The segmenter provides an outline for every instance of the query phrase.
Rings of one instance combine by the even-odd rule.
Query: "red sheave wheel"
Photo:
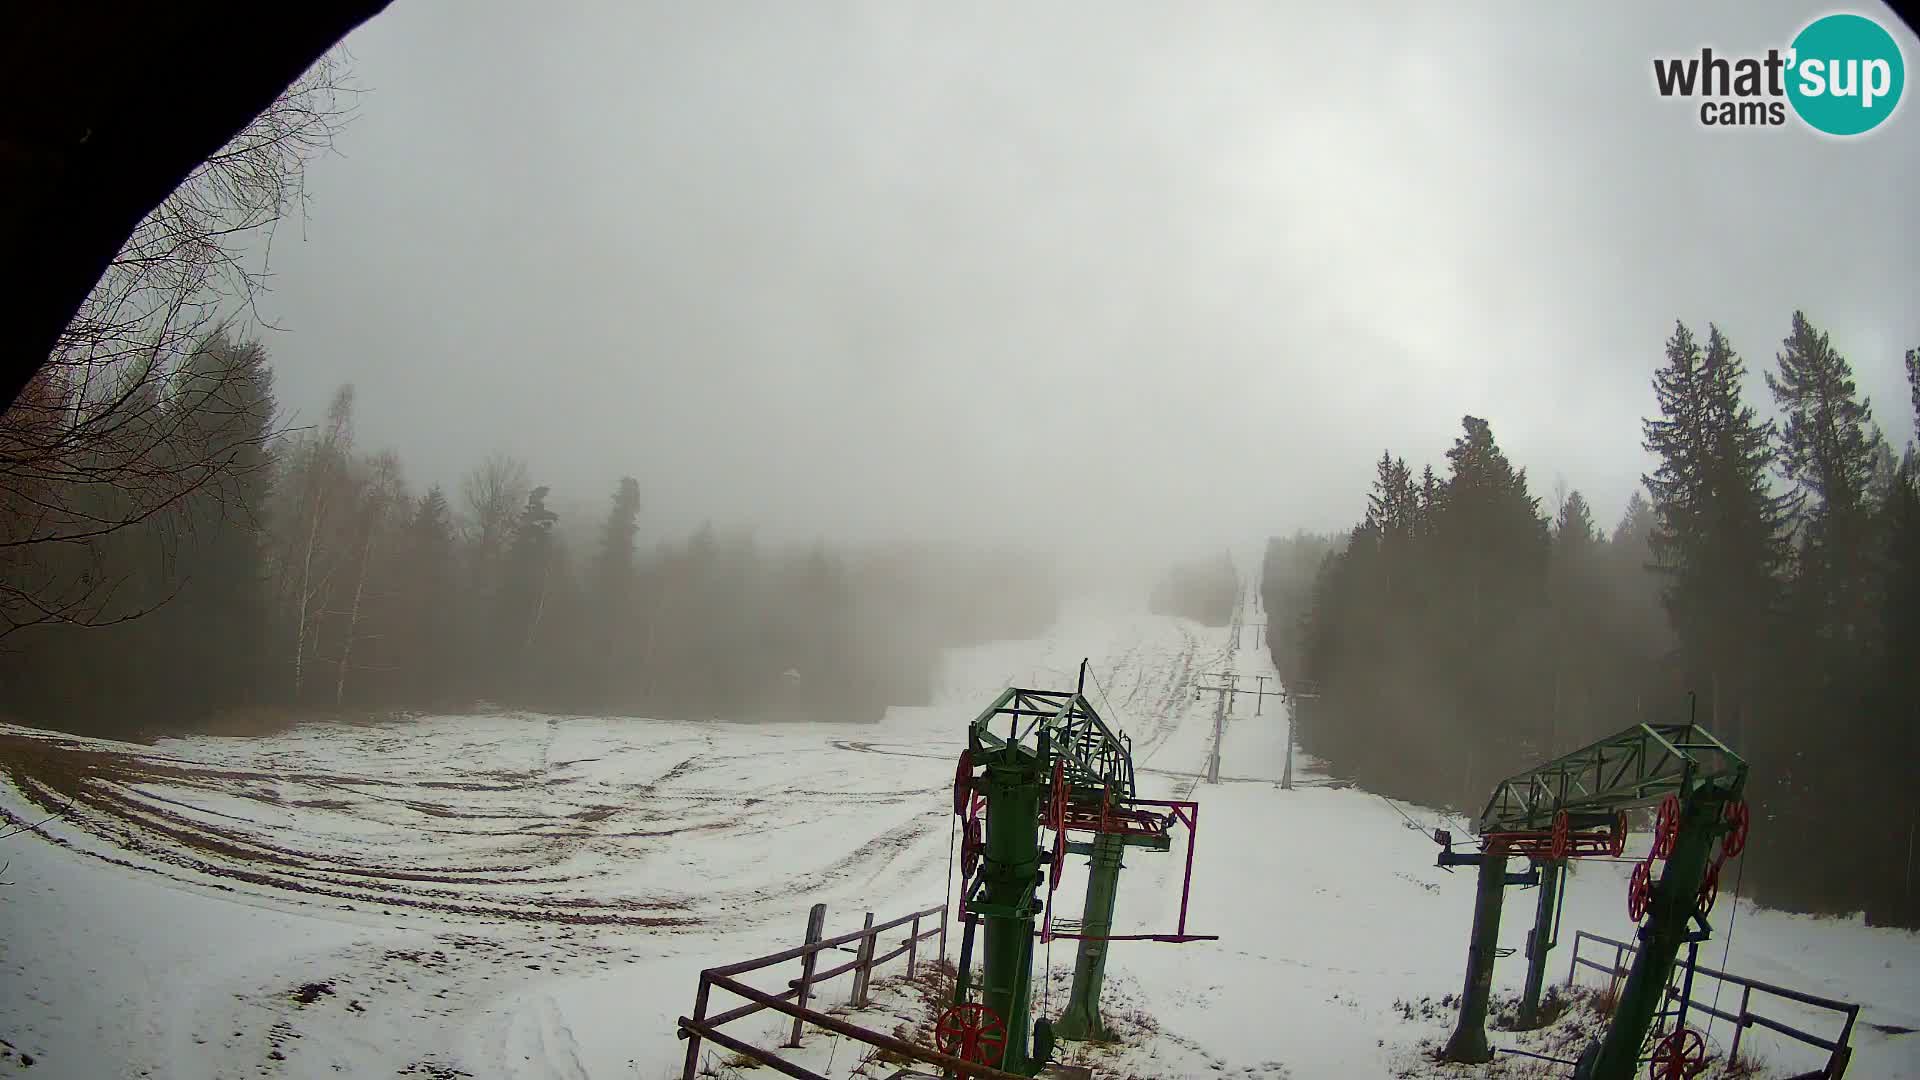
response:
[[[954,814],[959,815],[966,815],[973,779],[971,753],[970,748],[961,750],[957,763],[953,798]]]
[[[1550,858],[1556,862],[1566,860],[1570,847],[1570,823],[1567,811],[1561,810],[1554,816],[1551,832]]]
[[[1670,793],[1659,804],[1654,832],[1651,857],[1664,859],[1670,857],[1678,834],[1680,814],[1680,802],[1676,794]]]
[[[979,818],[968,819],[963,835],[960,862],[963,878],[971,879],[978,868],[984,851],[984,844],[981,834]]]
[[[1723,860],[1738,857],[1744,849],[1747,839],[1749,824],[1749,809],[1744,800],[1728,803],[1724,814],[1729,829],[1723,838],[1722,851]]]
[[[1006,1029],[1003,1019],[982,1003],[968,1002],[950,1006],[938,1020],[935,1031],[938,1048],[944,1053],[976,1064],[994,1066],[1001,1064],[1006,1042]]]
[[[1717,898],[1720,864],[1717,860],[1708,864],[1696,897],[1696,911],[1703,919],[1710,913]]]
[[[1658,1043],[1650,1060],[1648,1075],[1653,1080],[1687,1080],[1706,1069],[1706,1043],[1700,1033],[1689,1028],[1679,1028]]]
[[[1624,853],[1628,829],[1628,821],[1627,816],[1623,810],[1617,814],[1610,840],[1609,852],[1611,856],[1616,858],[1621,857]]]
[[[1065,858],[1067,853],[1067,840],[1065,832],[1060,832],[1055,835],[1054,845],[1051,854],[1051,865],[1049,873],[1048,887],[1050,892],[1058,888],[1064,867]]]
[[[1650,904],[1652,891],[1651,868],[1651,859],[1637,863],[1629,881],[1628,907],[1631,920],[1637,924],[1643,919]]]

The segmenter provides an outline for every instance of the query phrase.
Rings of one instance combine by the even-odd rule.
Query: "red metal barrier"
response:
[[[866,928],[831,938],[819,939],[820,921],[810,917],[807,943],[771,954],[702,971],[691,1016],[678,1018],[678,1037],[688,1040],[682,1080],[697,1080],[702,1041],[718,1045],[798,1080],[825,1080],[819,1075],[781,1058],[776,1051],[758,1047],[719,1030],[723,1025],[769,1009],[794,1018],[794,1032],[788,1048],[799,1047],[802,1029],[806,1023],[947,1071],[951,1074],[988,1080],[1022,1080],[1026,1079],[944,1054],[806,1007],[812,988],[852,971],[855,975],[853,1004],[864,1005],[873,969],[903,955],[908,958],[907,970],[910,978],[917,968],[919,943],[937,937],[939,960],[946,958],[948,908],[942,904],[874,925],[868,912]],[[803,962],[800,977],[789,982],[787,991],[772,994],[739,981],[735,976],[795,960]],[[816,954],[857,942],[856,959],[825,970],[815,970]],[[747,1002],[716,1015],[708,1015],[711,993],[716,987]],[[911,927],[900,945],[878,956],[880,935],[903,926]],[[936,927],[921,931],[922,921],[938,917]]]

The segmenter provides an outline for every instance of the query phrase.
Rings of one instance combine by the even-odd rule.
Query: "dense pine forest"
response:
[[[12,471],[6,496],[10,541],[0,565],[0,681],[10,719],[103,734],[157,733],[210,722],[239,731],[267,727],[316,710],[462,709],[484,701],[507,707],[687,718],[876,720],[887,704],[924,702],[940,648],[1038,633],[1053,621],[1057,601],[1050,565],[1026,554],[907,548],[767,547],[747,532],[703,527],[690,536],[644,546],[644,494],[633,477],[613,478],[602,515],[564,521],[524,463],[502,454],[479,463],[453,488],[411,489],[400,459],[356,444],[353,388],[342,387],[316,429],[279,432],[268,357],[260,345],[211,335],[167,378],[136,372],[123,392],[91,393],[50,370],[6,416],[0,437],[11,460],[54,461],[84,435],[93,464],[64,473]],[[94,437],[104,424],[120,430],[113,440]]]
[[[1300,535],[1270,543],[1264,587],[1274,660],[1291,685],[1319,694],[1299,704],[1302,744],[1341,772],[1384,794],[1476,811],[1497,779],[1640,721],[1678,721],[1691,714],[1753,762],[1754,835],[1741,872],[1750,896],[1795,910],[1865,914],[1873,923],[1920,927],[1913,863],[1920,794],[1912,780],[1920,736],[1920,349],[1903,358],[1913,398],[1893,409],[1885,432],[1830,338],[1797,312],[1764,380],[1771,417],[1750,399],[1747,362],[1716,327],[1701,338],[1677,324],[1653,380],[1654,399],[1640,441],[1658,463],[1609,529],[1578,490],[1544,500],[1501,449],[1487,420],[1470,416],[1438,470],[1383,453],[1362,520],[1343,538]]]

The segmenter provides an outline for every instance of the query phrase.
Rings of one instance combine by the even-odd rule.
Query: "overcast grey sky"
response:
[[[1562,5],[915,2],[524,3],[398,0],[350,39],[362,115],[309,175],[310,219],[275,242],[271,337],[283,405],[311,422],[339,381],[358,384],[362,443],[397,447],[416,482],[449,481],[496,447],[529,459],[537,481],[601,506],[622,472],[639,477],[653,522],[754,521],[773,534],[1001,533],[1072,512],[1081,542],[1191,549],[1355,521],[1380,450],[1438,463],[1465,413],[1481,415],[1549,499],[1557,477],[1585,491],[1609,524],[1645,466],[1637,421],[1653,407],[1649,378],[1674,319],[1720,323],[1756,371],[1770,364],[1796,306],[1834,335],[1891,433],[1912,432],[1898,355],[1920,341],[1920,246],[1915,240],[1920,114],[1910,99],[1878,133],[1846,142],[1798,126],[1715,130],[1652,90],[1652,56],[1781,46],[1824,6],[1789,3]],[[1920,44],[1897,28],[1911,66]]]

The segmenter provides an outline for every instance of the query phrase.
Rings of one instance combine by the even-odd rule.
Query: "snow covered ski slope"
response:
[[[1414,1005],[1459,990],[1474,882],[1434,868],[1434,845],[1411,826],[1443,823],[1439,814],[1326,783],[1312,762],[1297,762],[1298,788],[1280,791],[1286,711],[1241,698],[1225,734],[1221,785],[1200,783],[1213,736],[1213,695],[1195,696],[1195,680],[1217,670],[1272,674],[1261,651],[1231,648],[1225,631],[1116,607],[1070,613],[1045,638],[950,653],[932,706],[893,709],[880,725],[755,726],[520,714],[444,717],[373,726],[318,724],[264,739],[190,738],[137,747],[0,727],[0,809],[16,822],[47,824],[0,843],[8,885],[0,895],[0,1075],[67,1077],[677,1077],[674,1018],[688,1009],[699,969],[797,943],[809,904],[827,903],[830,933],[941,901],[949,871],[951,778],[968,720],[1004,686],[1071,687],[1080,658],[1091,657],[1089,698],[1133,735],[1144,795],[1202,800],[1189,928],[1219,942],[1117,945],[1109,967],[1108,1007],[1131,1038],[1098,1059],[1110,1076],[1375,1077],[1424,1072],[1417,1045],[1450,1027],[1451,1012]],[[1727,963],[1735,972],[1866,1003],[1851,1077],[1920,1077],[1920,1022],[1916,936],[1741,907]],[[1115,932],[1166,931],[1176,918],[1183,849],[1128,855]],[[1573,872],[1563,926],[1625,937],[1624,867],[1592,863]],[[1039,958],[1056,1012],[1073,952],[1064,941]],[[1785,1073],[1818,1063],[1809,1050],[1750,1037]],[[1511,903],[1502,944],[1518,947],[1531,911]],[[1518,953],[1498,965],[1498,989],[1517,990],[1525,965]],[[1072,866],[1057,902],[1075,911],[1084,868]],[[833,1061],[830,1076],[856,1075],[850,1049]],[[1566,944],[1548,970],[1565,978]]]

